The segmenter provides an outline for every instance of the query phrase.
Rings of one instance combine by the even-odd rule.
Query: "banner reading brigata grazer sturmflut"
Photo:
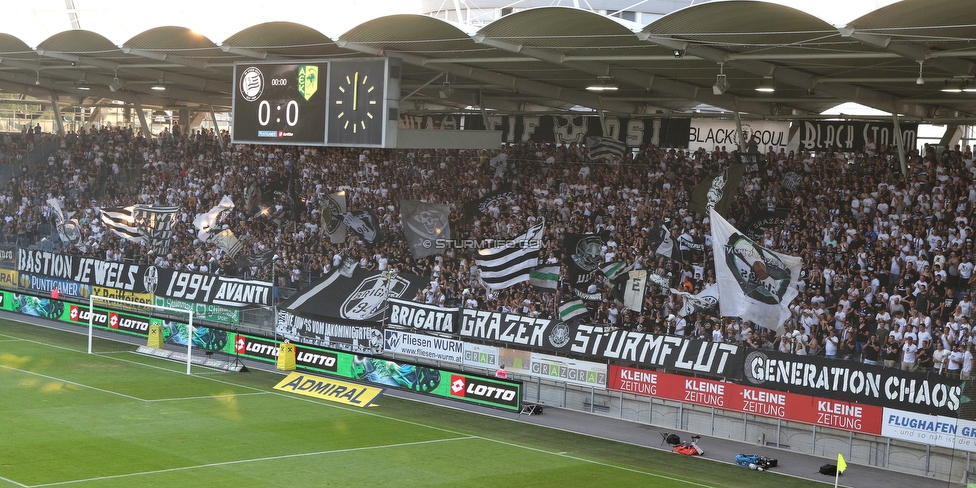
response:
[[[635,364],[646,367],[663,367],[678,371],[736,378],[741,377],[742,348],[733,344],[711,342],[618,329],[613,331],[606,325],[575,325],[548,319],[542,319],[502,313],[463,309],[461,315],[459,337],[475,339],[495,345],[520,349],[538,349],[585,359],[600,361],[610,360]]]
[[[962,395],[962,382],[932,373],[913,373],[893,368],[883,368],[850,361],[833,360],[810,356],[799,356],[771,351],[753,351],[745,356],[742,383],[774,390],[793,392],[812,396],[880,406],[922,413],[956,417],[963,402],[969,401]]]

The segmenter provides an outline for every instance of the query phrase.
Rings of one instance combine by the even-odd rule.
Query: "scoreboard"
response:
[[[240,62],[235,64],[232,127],[232,143],[363,147],[396,147],[396,133],[398,124],[400,59],[392,58],[369,58],[365,59],[320,60],[276,62]]]

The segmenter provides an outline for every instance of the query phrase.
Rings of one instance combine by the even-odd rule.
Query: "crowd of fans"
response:
[[[495,291],[482,286],[469,249],[447,249],[442,255],[413,259],[400,227],[399,201],[418,200],[449,205],[454,238],[512,238],[542,218],[546,223],[541,262],[560,263],[563,259],[562,240],[564,235],[609,231],[613,238],[600,252],[606,262],[623,261],[673,278],[673,287],[696,294],[716,280],[711,260],[708,218],[688,209],[691,189],[708,175],[732,163],[735,155],[724,147],[696,151],[650,146],[641,147],[612,164],[587,160],[585,147],[527,142],[489,150],[394,150],[232,145],[228,133],[172,127],[150,140],[128,128],[95,127],[66,135],[44,164],[23,168],[3,192],[4,236],[36,241],[37,224],[52,221],[46,199],[54,196],[79,221],[83,241],[65,252],[194,271],[241,275],[297,289],[327,274],[350,257],[364,268],[422,275],[430,282],[415,298],[430,304],[476,308],[544,317],[555,316],[558,305],[572,295],[565,285],[558,292],[538,291],[524,283]],[[767,166],[743,179],[727,218],[734,224],[745,222],[762,210],[779,210],[785,217],[757,240],[764,247],[803,258],[804,269],[792,307],[793,317],[777,332],[711,311],[678,317],[682,299],[666,287],[651,285],[641,314],[623,308],[601,283],[594,283],[605,299],[590,303],[590,320],[610,326],[739,343],[746,346],[969,376],[976,333],[972,326],[973,231],[971,224],[976,198],[976,171],[970,146],[937,153],[928,147],[907,153],[907,174],[903,174],[894,149],[870,144],[851,152],[793,152],[766,150]],[[98,208],[137,204],[180,206],[177,229],[169,253],[156,255],[109,232],[98,218]],[[218,246],[198,240],[193,218],[213,208],[226,194],[236,205],[223,223],[244,243],[244,255],[273,249],[281,258],[274,265],[241,269]],[[385,237],[372,245],[351,231],[346,243],[334,244],[324,234],[323,196],[344,190],[350,210],[371,210],[377,215]],[[705,242],[705,251],[686,250],[680,262],[655,254],[649,235],[660,222],[668,222],[673,236]],[[517,185],[518,195],[477,215],[465,215],[464,206],[510,183]],[[804,177],[794,189],[783,180],[790,172]],[[19,154],[17,140],[5,142],[4,151]],[[508,157],[502,165],[496,156],[503,151]]]

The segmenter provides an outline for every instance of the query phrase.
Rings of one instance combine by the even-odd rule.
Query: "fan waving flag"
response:
[[[789,304],[799,293],[795,284],[799,279],[802,263],[800,258],[779,253],[762,247],[742,234],[713,208],[710,213],[712,242],[719,296],[719,305],[722,316],[742,317],[768,329],[775,330],[790,317]]]
[[[481,278],[485,285],[494,290],[503,289],[530,279],[530,271],[539,264],[539,254],[545,221],[533,226],[525,233],[515,238],[505,245],[493,248],[479,250],[474,261],[481,272]]]
[[[575,299],[559,306],[558,312],[561,321],[566,322],[570,322],[574,320],[582,320],[586,318],[588,311],[584,303],[581,299]]]
[[[101,219],[108,229],[123,238],[136,242],[141,242],[143,238],[135,222],[134,213],[135,206],[122,207],[99,208],[101,215]]]
[[[604,159],[609,163],[613,162],[614,158],[623,159],[624,154],[627,147],[625,143],[614,138],[608,137],[591,137],[587,139],[587,144],[589,148],[589,158],[592,160]]]
[[[541,266],[531,270],[529,274],[529,284],[534,287],[544,290],[549,290],[553,291],[557,289],[560,271],[560,265],[551,265],[549,266]]]
[[[703,215],[707,215],[710,209],[715,208],[721,216],[727,213],[745,171],[746,165],[742,164],[737,164],[710,175],[700,182],[693,188],[688,205],[689,208]]]

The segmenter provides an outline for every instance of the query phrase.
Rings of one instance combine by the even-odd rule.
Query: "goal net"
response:
[[[102,354],[116,352],[127,352],[155,344],[153,348],[159,350],[158,355],[185,362],[187,366],[187,374],[191,374],[191,365],[194,359],[194,338],[196,330],[193,324],[194,314],[192,310],[142,303],[120,299],[91,295],[86,310],[71,310],[72,316],[77,312],[79,321],[88,322],[88,354]]]

